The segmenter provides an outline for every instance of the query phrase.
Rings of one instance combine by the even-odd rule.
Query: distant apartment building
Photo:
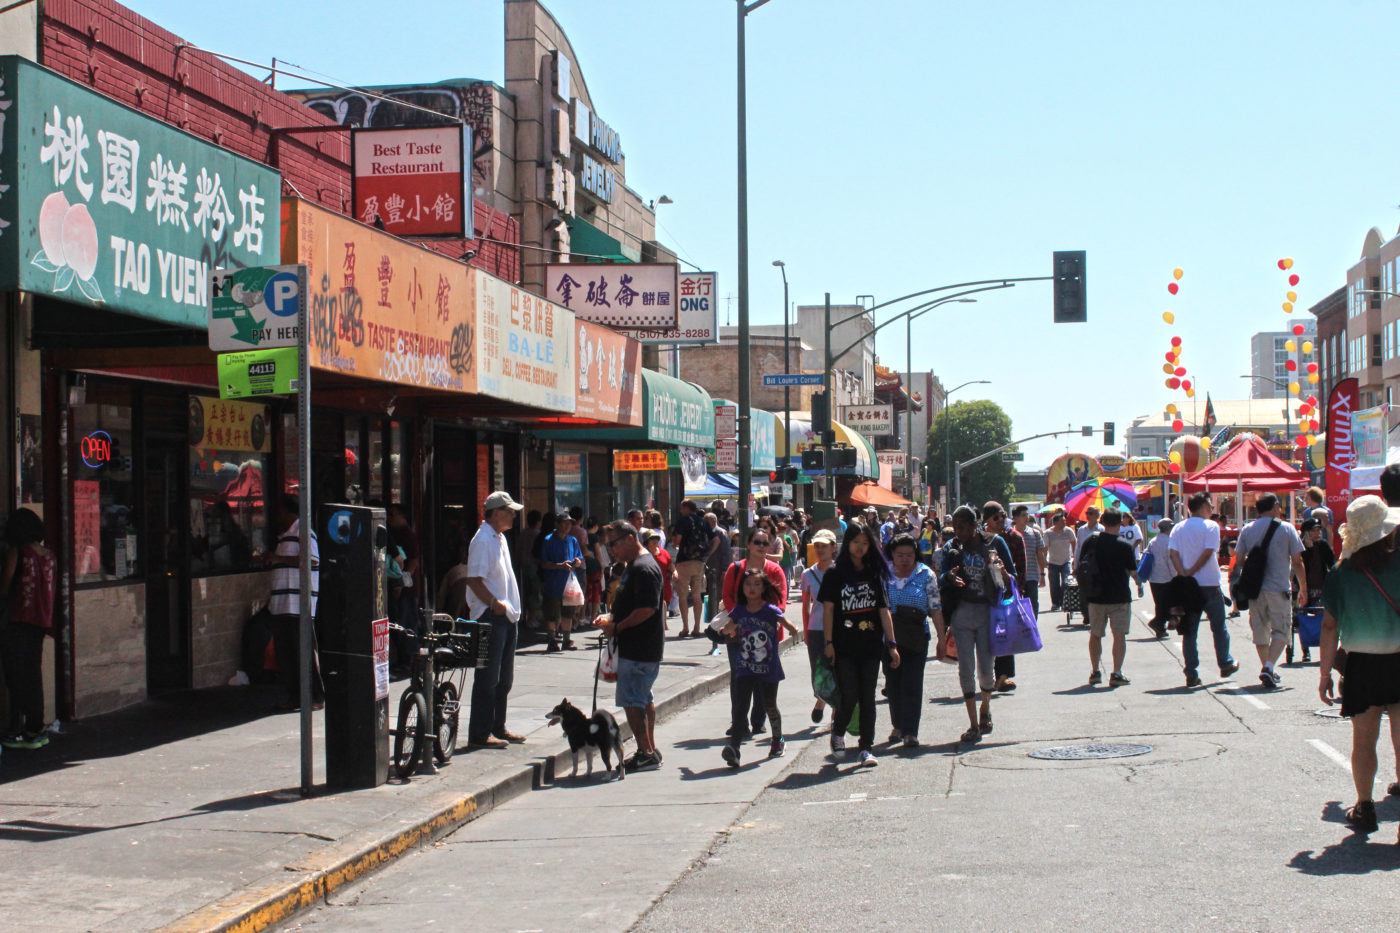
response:
[[[1287,368],[1288,359],[1293,359],[1301,372],[1307,362],[1316,360],[1317,347],[1310,353],[1302,353],[1301,344],[1306,341],[1315,341],[1318,323],[1314,320],[1302,320],[1289,323],[1289,328],[1281,331],[1255,333],[1251,339],[1251,377],[1250,397],[1258,399],[1287,397],[1287,384],[1298,377],[1298,372],[1290,372]],[[1305,329],[1303,335],[1295,335],[1292,330],[1293,323],[1302,323]],[[1288,341],[1294,341],[1295,349],[1291,354],[1287,348]]]

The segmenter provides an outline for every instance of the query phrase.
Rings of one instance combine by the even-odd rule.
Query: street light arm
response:
[[[1014,446],[1037,439],[1058,436],[1066,434],[1078,434],[1081,430],[1068,427],[1066,429],[1039,434],[1016,440],[1000,446],[966,461],[961,461],[956,465],[959,472],[964,469],[1002,451]]]
[[[904,318],[918,315],[931,310],[940,305],[955,301],[966,295],[987,291],[1014,287],[1014,283],[1010,284],[1003,283],[970,289],[937,299],[906,310],[875,326],[872,331],[860,337],[838,353],[831,357],[830,364],[834,365],[837,361],[870,338],[881,329]],[[852,319],[848,318],[833,325],[833,328]]]
[[[996,283],[1003,283],[998,287],[1009,287],[1019,282],[1052,281],[1054,276],[1040,276],[1038,277],[1022,277],[1010,278],[1004,277],[993,279],[972,281],[941,286],[912,293],[874,305],[833,323],[835,327],[888,306],[910,299],[943,291],[971,286],[990,285]]]

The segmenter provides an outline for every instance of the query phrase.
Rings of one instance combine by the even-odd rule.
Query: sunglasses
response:
[[[760,545],[765,546],[770,543],[768,539],[753,538],[750,543],[752,545]]]

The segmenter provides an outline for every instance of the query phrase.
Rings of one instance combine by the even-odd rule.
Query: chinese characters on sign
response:
[[[854,405],[846,407],[843,419],[843,423],[865,437],[873,437],[894,434],[894,414],[892,405]]]
[[[571,413],[575,411],[574,365],[573,360],[574,314],[533,294],[478,270],[471,270],[476,282],[476,308],[481,334],[479,391],[484,394],[546,409]]]
[[[10,56],[0,58],[0,180],[0,287],[61,296],[64,300],[103,306],[192,328],[204,326],[209,270],[275,262],[279,252],[278,229],[267,224],[269,205],[277,205],[281,186],[277,172],[123,106],[26,61]],[[18,236],[4,232],[15,224]]]
[[[670,329],[658,330],[623,330],[630,336],[647,344],[713,344],[718,343],[716,275],[709,272],[678,273],[677,293],[679,298],[676,327]]]
[[[668,468],[666,450],[652,450],[624,451],[614,451],[613,460],[614,471],[621,472],[652,471],[664,471]]]
[[[573,264],[549,264],[546,273],[546,293],[550,300],[574,312],[581,319],[615,328],[655,328],[672,329],[676,327],[679,303],[678,298],[677,268],[675,264]]]
[[[399,237],[472,237],[474,230],[468,226],[473,215],[469,177],[466,172],[466,154],[471,152],[471,127],[454,125],[405,129],[356,129],[352,131],[352,171],[354,216],[363,223],[376,226]]]
[[[643,425],[641,374],[641,347],[637,342],[601,326],[579,320],[574,324],[577,340],[577,371],[578,377],[575,416],[635,426]]]
[[[905,451],[877,451],[877,459],[879,464],[883,466],[887,465],[891,467],[893,478],[902,478],[905,473]]]

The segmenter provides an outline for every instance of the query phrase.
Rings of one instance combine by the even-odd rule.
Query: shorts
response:
[[[1115,634],[1126,634],[1130,631],[1131,620],[1130,603],[1105,604],[1097,603],[1089,603],[1087,612],[1091,633],[1096,637],[1102,638],[1106,630],[1110,630]]]
[[[703,561],[690,560],[679,562],[676,566],[675,595],[681,604],[689,604],[704,594],[705,590],[705,566]]]
[[[1261,592],[1259,596],[1249,601],[1249,619],[1254,645],[1259,646],[1268,646],[1272,640],[1286,640],[1291,637],[1292,623],[1292,614],[1289,595],[1282,592]]]
[[[548,623],[557,623],[563,619],[572,620],[576,618],[581,608],[574,606],[566,606],[562,604],[562,597],[552,597],[547,595],[542,598],[542,618]]]
[[[615,703],[624,708],[645,708],[653,703],[652,689],[659,672],[659,662],[638,662],[619,657],[615,696]]]

